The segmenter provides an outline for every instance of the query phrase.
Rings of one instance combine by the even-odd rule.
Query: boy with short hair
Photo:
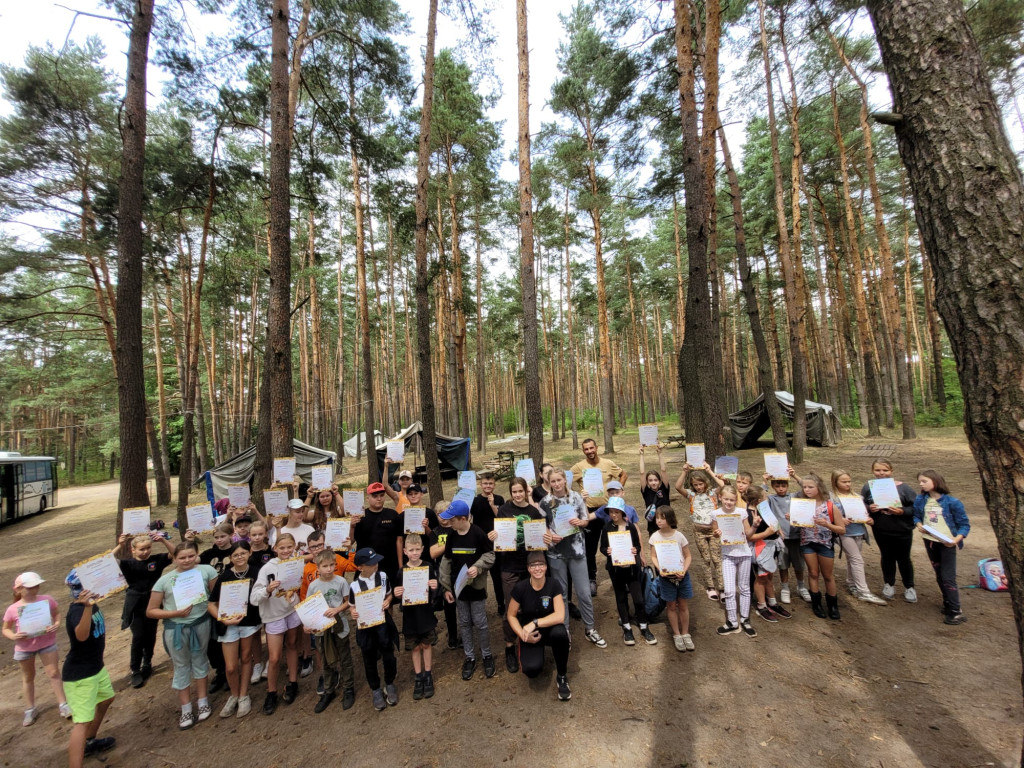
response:
[[[350,608],[348,598],[350,590],[348,582],[336,572],[336,555],[328,549],[321,549],[315,557],[317,576],[306,588],[307,594],[322,594],[329,607],[324,616],[334,617],[337,623],[327,630],[314,636],[317,655],[321,662],[323,690],[314,709],[315,714],[323,712],[334,698],[339,684],[343,686],[343,711],[354,705],[354,671],[350,644],[351,630],[345,616],[338,615]]]
[[[351,601],[350,614],[357,623],[356,642],[361,651],[366,679],[372,691],[374,709],[381,711],[389,705],[397,706],[398,696],[394,682],[397,675],[397,661],[394,653],[397,637],[397,630],[388,610],[393,596],[391,585],[386,573],[378,568],[385,558],[372,548],[364,547],[357,551],[354,561],[359,573],[350,586]],[[358,627],[359,616],[355,600],[358,594],[380,587],[384,595],[382,606],[384,621],[376,626],[362,628]],[[384,690],[381,686],[381,680],[377,665],[378,658],[382,661],[384,676]]]
[[[789,492],[789,478],[773,478],[765,472],[764,477],[770,507],[779,524],[784,546],[779,547],[777,551],[781,586],[780,599],[783,604],[790,604],[791,598],[789,579],[789,568],[792,567],[796,575],[798,593],[806,602],[810,602],[810,593],[803,580],[804,574],[803,557],[801,553],[801,534],[799,528],[791,527],[789,519],[790,502],[794,494]],[[789,473],[799,487],[800,481],[790,466]]]
[[[233,526],[233,531],[232,542],[235,543],[242,541],[249,542],[249,531],[253,521],[251,515],[244,514],[235,519]]]
[[[405,605],[404,601],[399,603],[403,616],[402,632],[405,638],[405,648],[411,651],[414,674],[414,701],[434,696],[434,684],[432,674],[432,647],[437,639],[436,626],[437,622],[434,612],[434,599],[438,586],[436,566],[423,559],[424,546],[422,537],[417,534],[408,534],[404,541],[404,550],[406,557],[405,569],[398,572],[394,589],[395,599],[403,598],[406,569],[426,568],[428,575],[428,594],[426,603]]]
[[[345,573],[357,571],[356,567],[349,560],[334,552],[325,548],[325,535],[323,531],[315,531],[307,537],[307,548],[310,552],[306,556],[307,561],[304,567],[302,581],[300,585],[300,601],[307,597],[309,585],[319,577],[318,556],[325,551],[331,552],[334,557],[335,566],[334,573],[343,578]],[[319,660],[319,653],[314,641],[311,654],[309,644],[303,640],[299,642],[300,648],[300,677],[306,677],[311,674],[314,666],[314,660]],[[322,696],[324,691],[324,677],[320,675],[317,686],[317,693]]]
[[[462,673],[463,680],[471,680],[476,667],[473,635],[475,630],[483,661],[485,677],[494,677],[496,666],[490,647],[486,608],[486,593],[487,573],[494,565],[493,546],[485,533],[469,519],[470,509],[463,500],[454,500],[441,514],[442,519],[451,520],[452,529],[447,537],[439,574],[445,602],[456,603],[458,623],[465,655]],[[465,583],[457,595],[454,588],[464,567],[466,571]]]
[[[481,492],[474,498],[470,511],[472,523],[478,527],[487,535],[494,530],[494,520],[498,513],[499,508],[505,503],[504,497],[494,493],[496,482],[495,473],[488,471],[479,473],[478,478]],[[495,553],[495,566],[490,571],[493,590],[499,616],[503,616],[505,612],[505,599],[503,586],[501,578],[500,553]]]

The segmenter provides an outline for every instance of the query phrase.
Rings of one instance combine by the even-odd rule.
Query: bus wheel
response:
[[[45,511],[47,507],[47,501],[45,496],[41,496],[39,507],[39,512],[41,513]]]

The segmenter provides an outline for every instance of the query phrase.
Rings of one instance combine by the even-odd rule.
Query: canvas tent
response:
[[[453,437],[437,433],[436,440],[439,463],[442,472],[468,471],[471,467],[470,453],[471,441],[468,437]],[[403,440],[407,457],[423,452],[423,429],[421,421],[416,421],[389,440]],[[386,457],[386,440],[377,445],[377,458],[381,476],[384,476],[384,461]],[[396,475],[400,468],[396,466],[391,466],[391,475]],[[395,477],[388,477],[385,482],[392,483]]]
[[[763,394],[750,404],[741,410],[728,416],[735,450],[754,446],[762,435],[771,428]],[[836,446],[841,438],[841,425],[831,406],[806,400],[807,443],[827,447]],[[775,395],[784,417],[792,421],[795,401],[792,393],[776,390]]]
[[[250,484],[254,475],[255,445],[202,474],[197,482],[206,481],[207,497],[213,502],[228,495],[227,485]],[[307,481],[311,480],[311,468],[317,465],[328,464],[335,466],[337,462],[336,453],[311,446],[293,439],[293,448],[296,461],[296,473]]]
[[[366,433],[363,432],[353,436],[343,443],[344,453],[346,457],[357,457],[357,440],[360,445],[361,450],[358,455],[365,456],[367,452],[366,439]],[[374,430],[374,446],[378,445],[386,439],[379,430]]]

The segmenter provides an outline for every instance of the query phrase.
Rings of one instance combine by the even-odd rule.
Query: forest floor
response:
[[[586,642],[576,621],[569,670],[572,701],[556,700],[551,662],[536,682],[504,671],[500,623],[490,602],[491,640],[500,669],[493,679],[460,680],[461,652],[446,651],[444,630],[435,649],[436,696],[413,702],[410,659],[403,652],[399,661],[399,706],[381,713],[373,711],[356,650],[357,704],[345,713],[337,700],[323,714],[313,715],[315,677],[301,680],[299,700],[268,718],[260,714],[265,684],[254,686],[254,713],[243,720],[216,717],[226,693],[214,696],[214,718],[180,734],[167,657],[158,647],[155,676],[140,691],[127,687],[129,633],[119,631],[120,596],[103,605],[108,634],[106,660],[118,694],[100,734],[117,737],[117,748],[100,758],[108,766],[163,766],[252,765],[260,767],[326,765],[445,766],[449,765],[804,766],[1015,766],[1020,755],[1022,723],[1021,664],[1008,594],[962,589],[967,624],[948,627],[940,619],[941,599],[919,537],[913,551],[920,602],[906,604],[900,588],[889,606],[875,606],[848,598],[843,587],[846,560],[837,560],[842,621],[821,621],[796,597],[793,620],[771,625],[754,616],[758,637],[715,635],[723,613],[698,590],[690,609],[696,653],[676,653],[664,622],[653,626],[659,645],[623,646],[608,578],[600,566],[596,626],[609,642],[603,651]],[[904,444],[893,434],[871,439],[848,434],[838,449],[809,449],[798,472],[816,471],[825,478],[837,466],[852,471],[856,488],[870,476],[870,445],[893,445],[897,479],[915,483],[914,472],[930,466],[942,472],[971,515],[973,530],[959,559],[960,587],[976,582],[976,560],[999,555],[983,502],[977,471],[961,429],[921,430],[922,438]],[[60,490],[60,508],[0,531],[0,584],[10,585],[17,572],[39,570],[64,611],[69,600],[62,579],[72,564],[112,544],[118,486],[112,483]],[[21,728],[20,678],[10,643],[3,641],[0,671],[0,765],[63,766],[70,725],[60,717],[41,669],[36,684],[41,718],[30,728]],[[630,473],[626,501],[641,508],[636,432],[617,435],[615,460]],[[544,446],[549,460],[568,467],[580,457],[568,439]],[[865,548],[868,582],[880,594],[881,584],[877,547]],[[760,473],[765,448],[739,452],[742,467]],[[681,464],[668,464],[673,480]],[[694,550],[694,571],[703,568]],[[672,463],[683,451],[668,451]],[[63,629],[58,644],[68,648]]]

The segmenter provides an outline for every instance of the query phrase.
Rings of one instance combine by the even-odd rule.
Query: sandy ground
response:
[[[842,621],[819,621],[799,599],[791,621],[772,625],[754,617],[758,638],[715,635],[723,613],[701,594],[690,603],[696,653],[676,653],[665,623],[653,625],[659,645],[622,645],[610,585],[600,567],[596,625],[610,643],[603,651],[584,641],[579,623],[572,622],[576,640],[570,659],[571,703],[556,701],[551,667],[535,682],[503,670],[499,619],[491,619],[491,639],[500,663],[494,679],[460,680],[461,653],[444,650],[444,630],[435,652],[436,697],[413,702],[408,654],[399,659],[400,705],[381,713],[373,711],[357,657],[357,704],[345,713],[337,701],[322,715],[314,715],[314,678],[301,680],[299,700],[268,718],[255,711],[262,703],[264,685],[254,687],[254,713],[244,720],[214,718],[180,734],[166,655],[158,648],[156,674],[142,690],[127,687],[129,633],[119,631],[120,598],[103,604],[108,630],[106,661],[118,693],[103,730],[119,742],[101,761],[111,766],[205,766],[230,761],[239,765],[308,766],[322,753],[332,763],[408,766],[489,765],[770,766],[1015,766],[1021,749],[1021,667],[1008,595],[967,588],[961,592],[968,624],[951,628],[940,622],[941,599],[920,540],[913,546],[920,602],[911,606],[900,598],[885,607],[850,600],[842,589],[846,560],[837,561]],[[65,610],[68,600],[61,580],[73,563],[112,545],[118,485],[111,483],[60,491],[60,508],[0,531],[0,583],[9,585],[20,570],[39,570]],[[997,554],[994,537],[983,508],[978,474],[960,430],[922,430],[923,438],[905,445],[891,436],[869,440],[850,435],[838,449],[809,449],[799,472],[817,471],[825,477],[836,466],[852,471],[857,488],[869,475],[870,456],[861,450],[870,443],[895,445],[896,478],[912,481],[917,469],[939,468],[971,514],[973,531],[958,561],[961,587],[976,582],[976,560]],[[9,641],[0,645],[0,763],[5,766],[52,766],[66,764],[67,721],[60,720],[41,669],[36,685],[41,717],[32,728],[21,728],[20,678]],[[636,433],[617,436],[616,460],[630,472],[626,501],[640,507]],[[545,446],[549,460],[568,466],[578,458],[568,439]],[[882,588],[876,547],[865,549],[869,584],[878,592]],[[761,471],[760,450],[740,452],[742,468]],[[215,713],[227,694],[214,696]],[[703,568],[694,551],[694,569]]]

